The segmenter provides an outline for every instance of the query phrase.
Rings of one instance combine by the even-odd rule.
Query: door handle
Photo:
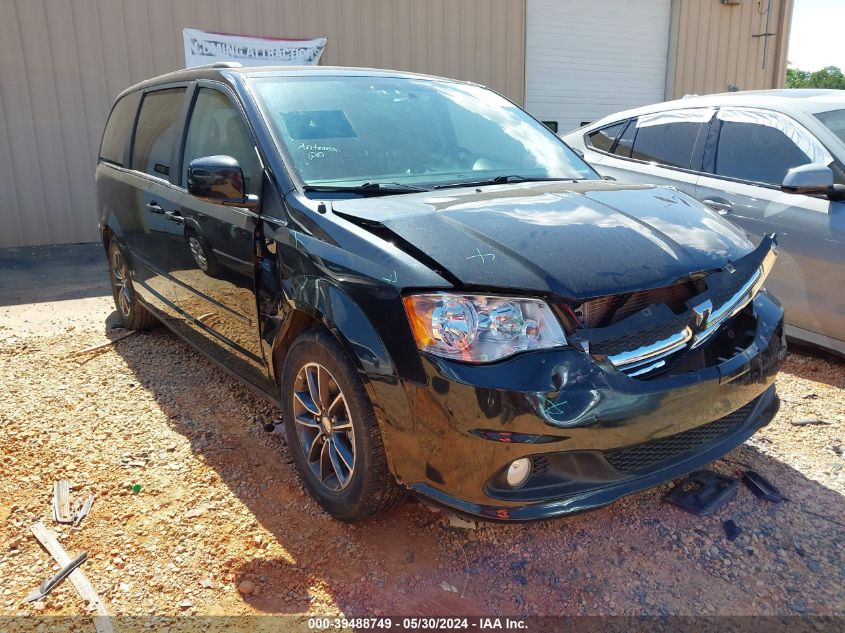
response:
[[[151,201],[145,205],[146,210],[152,213],[159,214],[163,214],[163,210],[162,207],[158,205],[156,201]]]
[[[164,212],[165,216],[172,221],[178,224],[184,224],[185,220],[178,211],[172,210],[174,211],[168,211]]]
[[[715,211],[720,215],[725,215],[731,212],[733,207],[732,203],[725,199],[721,198],[709,198],[702,200],[703,204]]]

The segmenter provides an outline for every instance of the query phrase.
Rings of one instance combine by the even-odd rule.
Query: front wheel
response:
[[[195,263],[200,270],[208,275],[213,276],[220,272],[219,265],[206,241],[197,234],[194,230],[190,229],[185,231],[185,239]]]
[[[287,356],[280,383],[286,437],[294,462],[310,493],[328,513],[340,520],[351,522],[359,521],[392,507],[401,497],[401,489],[389,471],[380,429],[371,404],[362,383],[343,348],[328,332],[313,330],[301,335],[294,343]]]

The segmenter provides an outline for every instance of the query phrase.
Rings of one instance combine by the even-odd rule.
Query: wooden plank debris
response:
[[[82,599],[87,602],[89,609],[95,612],[93,619],[95,628],[98,633],[115,633],[105,605],[81,569],[77,568],[68,577]],[[31,532],[49,554],[57,561],[60,566],[65,567],[71,562],[71,558],[58,541],[53,533],[39,521],[31,526]]]

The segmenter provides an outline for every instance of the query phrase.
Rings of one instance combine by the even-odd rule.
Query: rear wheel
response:
[[[134,330],[142,330],[152,327],[156,322],[156,318],[139,301],[134,290],[127,261],[116,240],[111,238],[108,250],[109,269],[114,301],[120,323],[123,328]]]
[[[311,495],[335,518],[350,522],[359,521],[392,507],[401,497],[402,491],[389,470],[379,426],[364,387],[345,351],[329,333],[319,330],[312,330],[301,335],[294,343],[287,356],[281,378],[281,393],[286,437],[295,464]]]

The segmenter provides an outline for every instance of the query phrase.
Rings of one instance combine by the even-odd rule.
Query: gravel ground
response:
[[[448,516],[410,500],[386,515],[355,527],[331,520],[301,489],[281,435],[264,432],[263,425],[276,419],[278,413],[162,328],[133,335],[95,354],[75,355],[79,350],[121,335],[105,297],[0,308],[0,598],[1,614],[80,614],[84,609],[69,583],[64,583],[44,601],[24,606],[21,599],[57,568],[28,531],[39,518],[55,531],[71,556],[86,549],[90,556],[83,569],[114,615],[240,614],[407,615],[756,614],[845,614],[845,460],[845,363],[817,353],[792,352],[778,381],[784,405],[773,423],[713,468],[732,475],[742,462],[767,476],[791,499],[780,505],[757,500],[746,488],[715,517],[694,517],[660,501],[669,485],[631,496],[607,508],[565,520],[519,525],[480,524],[476,530],[451,527]],[[70,480],[73,499],[96,495],[92,512],[79,528],[57,527],[49,515],[53,479]],[[721,523],[732,518],[743,530],[734,542],[727,541]],[[794,425],[808,418],[827,424]]]

